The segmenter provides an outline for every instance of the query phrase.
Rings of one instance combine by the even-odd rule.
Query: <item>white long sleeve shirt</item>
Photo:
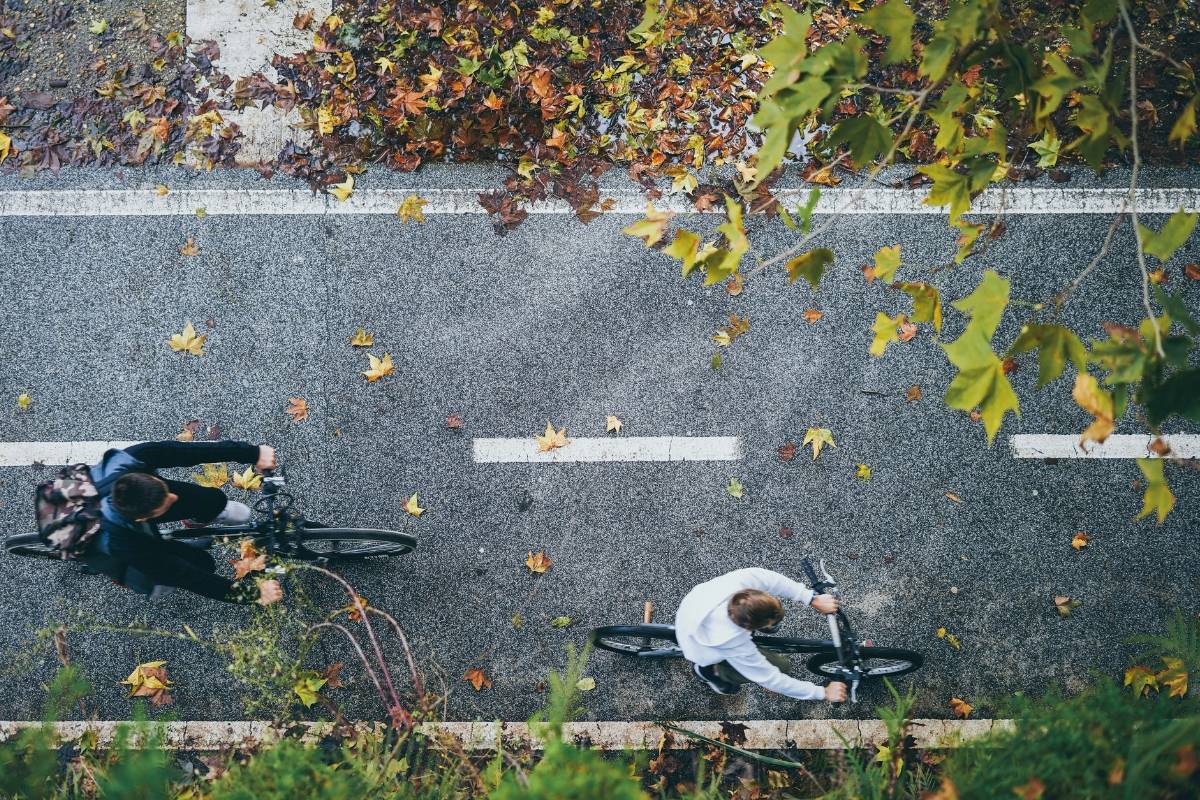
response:
[[[781,598],[808,605],[815,593],[803,584],[774,571],[760,568],[746,568],[736,570],[696,586],[684,598],[676,614],[674,623],[677,638],[686,659],[704,667],[725,661],[743,676],[767,689],[793,698],[805,700],[820,700],[825,698],[824,687],[788,676],[767,660],[754,644],[751,632],[735,624],[729,616],[729,602],[733,595],[744,589],[760,590]]]

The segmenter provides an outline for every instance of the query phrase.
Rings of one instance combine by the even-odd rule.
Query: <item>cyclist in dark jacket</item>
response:
[[[267,445],[256,446],[242,441],[184,442],[170,440],[137,444],[123,450],[108,450],[91,473],[101,496],[102,528],[81,559],[88,567],[141,594],[152,594],[157,587],[178,587],[219,601],[269,604],[283,597],[277,580],[264,580],[255,586],[249,578],[237,583],[217,574],[214,559],[201,548],[163,538],[158,534],[157,523],[183,521],[185,525],[236,524],[250,520],[250,509],[243,504],[231,501],[218,489],[160,478],[155,470],[173,467],[191,467],[206,463],[231,462],[254,464],[259,470],[275,468],[275,450]]]

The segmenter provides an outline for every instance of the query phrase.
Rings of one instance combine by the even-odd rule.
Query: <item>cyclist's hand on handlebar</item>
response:
[[[255,464],[255,468],[260,471],[275,469],[277,465],[276,456],[276,450],[272,447],[266,444],[258,446],[259,454],[257,462]]]
[[[818,612],[825,615],[836,613],[840,607],[840,603],[837,598],[829,594],[815,595],[810,605]]]
[[[271,579],[260,582],[258,585],[260,596],[256,603],[264,606],[269,605],[282,600],[283,594],[280,584],[278,580]]]
[[[845,682],[833,682],[824,687],[825,691],[825,700],[836,703],[846,701],[847,697],[847,688]]]

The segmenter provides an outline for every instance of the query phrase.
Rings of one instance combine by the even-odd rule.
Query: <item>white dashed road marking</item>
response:
[[[694,437],[665,436],[659,437],[583,438],[570,439],[567,446],[540,453],[537,441],[532,437],[518,438],[478,438],[474,440],[474,460],[478,463],[541,463],[706,461],[736,461],[742,459],[742,447],[739,437]]]
[[[123,449],[138,443],[134,441],[63,441],[59,442],[0,442],[0,467],[27,466],[37,463],[49,466],[81,463],[92,464],[99,462],[104,452],[110,448]]]
[[[1102,444],[1081,448],[1078,434],[1020,434],[1009,437],[1010,450],[1014,458],[1114,459],[1158,458],[1148,449],[1155,437],[1148,435],[1112,435]],[[1200,435],[1175,434],[1162,437],[1170,447],[1167,458],[1195,459],[1200,457]]]

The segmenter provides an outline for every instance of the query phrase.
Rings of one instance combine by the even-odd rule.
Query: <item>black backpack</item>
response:
[[[36,489],[35,506],[39,537],[44,544],[57,550],[63,559],[78,558],[86,549],[88,544],[100,531],[102,522],[99,491],[86,464],[78,464],[63,467],[55,478],[40,483]]]

